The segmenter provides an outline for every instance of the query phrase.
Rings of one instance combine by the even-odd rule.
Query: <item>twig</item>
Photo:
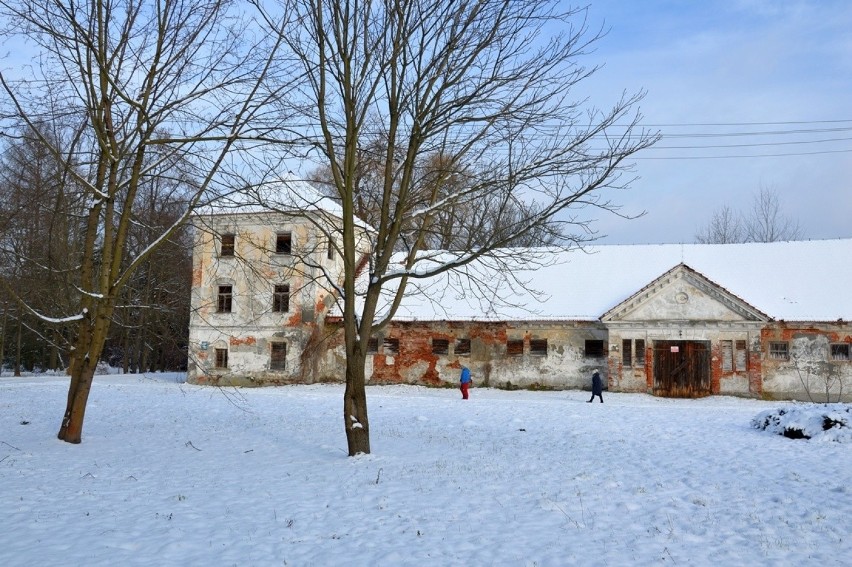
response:
[[[201,451],[202,450],[196,447],[195,447],[191,441],[187,441],[185,445],[186,446],[191,447],[196,450],[199,451]]]
[[[376,479],[375,484],[378,485],[380,481],[380,477],[383,470],[382,468],[379,468]]]
[[[4,441],[0,441],[0,443],[1,443],[16,450],[20,451],[22,450]]]

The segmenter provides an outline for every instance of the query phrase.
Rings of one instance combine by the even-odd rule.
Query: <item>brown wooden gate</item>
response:
[[[710,377],[710,341],[655,341],[654,348],[654,377],[653,394],[664,397],[699,397],[711,394]]]

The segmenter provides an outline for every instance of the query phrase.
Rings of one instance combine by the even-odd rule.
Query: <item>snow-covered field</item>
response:
[[[848,565],[852,554],[852,445],[821,438],[794,440],[752,428],[751,419],[762,411],[790,405],[721,397],[692,400],[659,399],[644,395],[604,393],[605,403],[587,404],[588,392],[539,392],[475,389],[465,403],[457,391],[404,386],[368,388],[373,455],[347,458],[342,413],[342,385],[321,385],[241,390],[189,386],[174,375],[98,377],[91,395],[82,445],[72,446],[56,439],[68,383],[64,378],[0,378],[0,566],[95,565],[483,565]]]

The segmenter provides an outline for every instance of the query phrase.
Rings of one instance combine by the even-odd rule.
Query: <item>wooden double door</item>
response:
[[[701,397],[711,394],[710,341],[654,341],[654,372],[653,395],[665,397]]]

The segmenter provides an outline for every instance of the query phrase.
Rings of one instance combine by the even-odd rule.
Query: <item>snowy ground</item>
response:
[[[605,403],[587,404],[587,392],[538,392],[474,389],[467,403],[454,391],[399,386],[368,389],[373,455],[347,458],[342,423],[342,386],[324,385],[239,390],[189,386],[174,375],[98,377],[91,395],[82,445],[73,446],[56,440],[68,382],[60,378],[1,378],[0,388],[0,566],[93,565],[483,565],[849,565],[852,544],[852,445],[823,439],[794,440],[752,428],[750,421],[758,412],[786,405],[723,397],[690,400],[659,399],[644,395],[604,393]]]

